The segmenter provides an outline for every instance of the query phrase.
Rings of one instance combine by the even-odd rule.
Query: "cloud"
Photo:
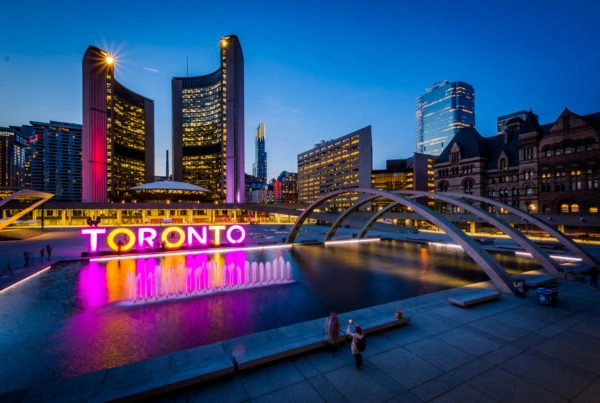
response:
[[[158,73],[159,71],[159,69],[148,67],[144,67],[144,71],[145,70],[155,73]]]

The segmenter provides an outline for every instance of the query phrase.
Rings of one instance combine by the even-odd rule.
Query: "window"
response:
[[[533,187],[529,185],[526,188],[526,195],[530,196],[533,195]]]
[[[473,181],[471,180],[466,180],[464,183],[464,193],[467,194],[473,194]]]
[[[459,162],[460,160],[460,153],[458,152],[452,152],[451,155],[451,163],[455,164]]]
[[[523,160],[529,160],[534,159],[534,147],[528,146],[530,147],[524,147],[523,150]]]
[[[582,190],[583,185],[581,173],[581,170],[575,169],[571,171],[570,184],[570,190],[574,191],[578,190]]]
[[[507,170],[508,166],[507,164],[507,160],[505,158],[501,158],[499,162],[499,170]]]

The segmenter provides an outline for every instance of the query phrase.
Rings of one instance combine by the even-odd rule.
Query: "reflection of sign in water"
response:
[[[250,262],[243,260],[238,263],[236,257],[225,262],[222,256],[216,254],[210,261],[205,254],[198,256],[178,256],[169,257],[159,263],[154,259],[138,259],[135,268],[131,267],[122,271],[126,278],[115,283],[125,287],[121,291],[116,293],[122,295],[119,299],[137,303],[197,296],[257,287],[292,283],[291,265],[281,257],[275,259],[271,262]],[[113,261],[108,264],[120,265],[119,261]],[[127,266],[123,260],[121,269]],[[107,272],[110,270],[107,264]]]
[[[151,227],[139,227],[136,232],[128,228],[117,228],[110,231],[106,237],[106,245],[114,251],[125,252],[131,250],[135,245],[140,250],[157,248],[160,242],[166,249],[174,249],[185,245],[189,247],[196,246],[207,246],[211,240],[216,247],[221,244],[222,232],[230,244],[242,244],[247,236],[244,227],[240,225],[223,226],[219,225],[197,227],[193,226],[184,227],[170,226],[161,229],[160,236],[158,229]],[[89,237],[89,250],[93,253],[98,251],[99,245],[99,238],[107,233],[107,228],[82,228],[81,234]]]

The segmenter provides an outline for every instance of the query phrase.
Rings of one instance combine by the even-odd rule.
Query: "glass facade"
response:
[[[173,180],[200,186],[210,190],[214,200],[232,203],[244,201],[244,138],[243,119],[244,113],[243,90],[243,58],[240,44],[235,36],[229,36],[221,39],[221,68],[215,72],[204,76],[177,78],[172,79],[173,151]]]
[[[223,127],[223,114],[221,98],[222,84],[219,72],[208,76],[182,80],[181,98],[181,126],[182,132],[181,143],[181,159],[175,158],[174,164],[178,165],[181,160],[181,178],[176,180],[197,185],[210,190],[216,195],[222,194],[223,183],[221,177],[223,157],[222,137]]]
[[[298,155],[298,203],[311,203],[324,194],[335,190],[362,187],[371,188],[372,153],[371,126],[367,127],[334,140],[318,144],[312,149]],[[339,201],[345,205],[346,201]]]
[[[129,194],[129,188],[145,183],[141,178],[145,178],[146,162],[146,122],[145,99],[131,92],[115,81],[113,101],[108,104],[112,123],[112,141],[107,142],[107,154],[108,192],[117,199],[122,198]]]
[[[26,142],[26,158],[24,187],[31,189],[54,194],[53,200],[76,201],[81,201],[82,166],[81,161],[81,148],[82,128],[79,124],[50,121],[49,123],[31,122],[31,126],[24,126],[21,130]]]
[[[0,128],[0,187],[16,187],[15,178],[14,152],[15,142],[15,134],[13,130],[6,128]]]
[[[256,130],[255,145],[256,152],[255,161],[256,171],[252,174],[257,177],[264,187],[268,186],[267,185],[267,155],[265,147],[265,139],[266,133],[265,124],[261,122]]]
[[[451,82],[445,81],[437,84],[427,90],[425,94],[417,99],[416,104],[416,152],[430,155],[439,156],[454,136],[462,127],[475,126],[475,98],[473,86],[463,82]]]
[[[93,202],[119,201],[132,199],[129,188],[154,181],[154,102],[128,89],[115,80],[114,74],[115,64],[106,51],[90,46],[85,53],[83,63],[83,117],[82,140],[82,202]]]

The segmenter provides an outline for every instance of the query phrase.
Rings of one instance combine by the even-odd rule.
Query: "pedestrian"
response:
[[[593,288],[598,289],[598,267],[594,266],[595,267],[592,267],[590,275],[590,286]]]
[[[51,255],[53,247],[49,244],[46,246],[47,258],[49,262],[51,258]]]
[[[25,251],[24,254],[25,267],[29,267],[29,260],[30,256],[28,251]]]
[[[40,252],[41,262],[43,262],[44,257],[45,253],[45,249],[43,248],[41,248]]]
[[[352,337],[351,347],[351,351],[355,358],[355,362],[356,370],[361,370],[363,365],[360,344],[364,344],[360,342],[364,340],[364,335],[360,326],[356,324],[350,318],[347,329],[346,334]],[[351,331],[351,326],[354,326],[354,332]]]
[[[11,263],[8,259],[5,271],[11,275],[11,277],[14,273],[12,269]],[[0,274],[4,275],[3,274],[3,272],[0,272]]]
[[[326,320],[325,329],[326,327],[326,340],[331,349],[332,353],[335,354],[338,348],[338,339],[340,332],[340,325],[339,320],[335,311],[331,309],[330,316]]]

